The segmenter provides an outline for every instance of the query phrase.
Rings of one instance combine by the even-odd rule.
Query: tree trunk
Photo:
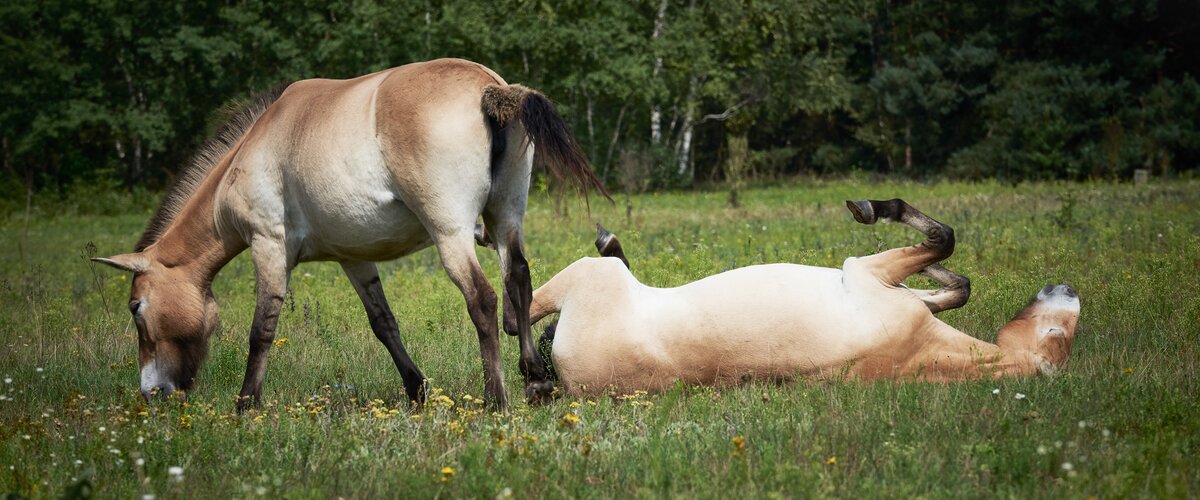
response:
[[[650,117],[651,121],[650,125],[651,129],[651,144],[657,145],[661,140],[662,135],[661,130],[661,123],[662,115],[660,105],[656,103],[651,106]],[[664,28],[666,11],[668,4],[668,0],[661,0],[655,19],[653,31],[651,35],[651,46],[661,37]],[[651,78],[652,81],[656,80],[662,68],[663,63],[663,59],[661,55],[656,55],[652,69]]]
[[[695,110],[698,105],[695,102],[700,80],[694,75],[690,81],[688,94],[684,106],[683,122],[681,128],[681,138],[677,152],[678,164],[677,173],[681,178],[687,173],[690,161],[690,152],[692,140],[694,124],[694,116]]]
[[[623,117],[627,108],[627,103],[622,105],[619,111],[607,152],[604,170],[601,179],[605,184],[608,180],[611,169],[613,154],[619,138]]]

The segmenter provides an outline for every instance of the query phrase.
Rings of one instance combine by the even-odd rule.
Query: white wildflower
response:
[[[1025,394],[1021,393],[1016,393],[1014,397],[1015,399],[1020,400],[1025,399]]]

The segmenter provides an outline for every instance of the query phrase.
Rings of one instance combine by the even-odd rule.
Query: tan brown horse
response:
[[[237,408],[241,410],[259,402],[267,359],[291,271],[300,261],[339,261],[364,304],[373,332],[388,350],[403,379],[409,399],[420,402],[424,396],[424,378],[406,352],[384,294],[374,262],[397,258],[434,244],[445,270],[463,294],[480,341],[486,398],[499,408],[507,405],[499,353],[496,295],[483,274],[473,248],[473,227],[481,215],[495,239],[504,281],[506,331],[518,335],[527,397],[538,400],[554,389],[530,338],[528,311],[532,290],[524,246],[523,222],[534,154],[556,174],[605,193],[550,100],[534,90],[507,83],[490,69],[469,61],[446,59],[412,64],[348,80],[303,80],[257,100],[234,117],[203,149],[162,204],[133,253],[95,260],[134,273],[129,306],[139,333],[142,394],[191,389],[218,315],[210,284],[219,269],[249,247],[256,270],[256,308],[249,338],[249,358]]]
[[[584,258],[567,267],[534,292],[530,318],[535,322],[553,312],[561,313],[552,333],[552,360],[561,385],[569,394],[663,390],[677,383],[727,385],[753,379],[778,380],[802,376],[847,376],[857,378],[945,381],[957,379],[1052,374],[1068,360],[1081,305],[1075,290],[1066,284],[1047,286],[999,332],[993,345],[959,331],[936,318],[934,313],[966,304],[969,294],[968,281],[937,264],[951,255],[954,247],[953,231],[900,200],[847,202],[857,221],[868,225],[881,221],[903,222],[928,236],[921,244],[847,259],[841,269],[785,264],[758,265],[732,270],[675,288],[660,289],[642,285],[630,272],[622,248],[614,236],[601,228],[596,244],[603,258]],[[902,280],[921,271],[944,286],[930,292],[903,287]]]

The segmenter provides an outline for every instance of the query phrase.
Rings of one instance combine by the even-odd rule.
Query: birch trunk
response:
[[[661,126],[662,115],[660,105],[656,103],[652,105],[650,113],[651,143],[655,145],[659,143],[662,137]],[[651,46],[661,37],[664,28],[666,11],[668,4],[668,0],[661,0],[657,12],[651,37]],[[663,63],[663,57],[660,55],[656,55],[652,69],[651,78],[652,81],[657,80],[658,76],[661,71]]]

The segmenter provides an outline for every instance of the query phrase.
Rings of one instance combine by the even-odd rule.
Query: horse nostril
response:
[[[1077,297],[1077,291],[1071,286],[1067,284],[1063,284],[1062,286],[1066,295],[1073,298]]]

